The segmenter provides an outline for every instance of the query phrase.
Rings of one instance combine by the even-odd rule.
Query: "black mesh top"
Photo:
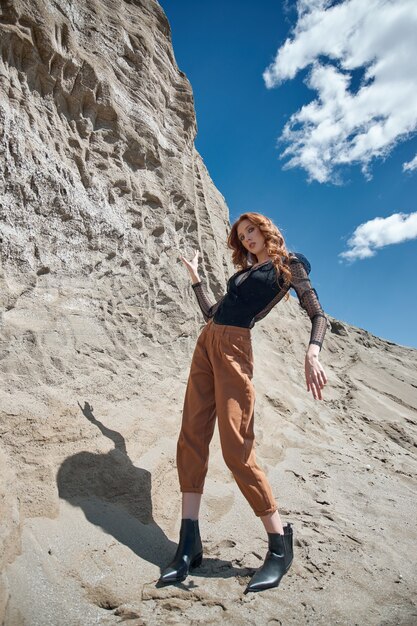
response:
[[[312,267],[305,256],[300,253],[291,252],[289,261],[292,278],[290,285],[286,285],[282,276],[277,277],[276,269],[271,260],[265,262],[248,269],[243,269],[237,272],[228,280],[226,292],[219,301],[214,304],[210,303],[201,281],[192,285],[206,323],[212,316],[215,323],[251,328],[258,321],[267,315],[270,311],[284,296],[291,287],[297,294],[300,304],[306,311],[312,322],[311,334],[309,343],[319,345],[321,349],[327,326],[327,319],[320,304],[316,290],[312,287],[308,275]]]

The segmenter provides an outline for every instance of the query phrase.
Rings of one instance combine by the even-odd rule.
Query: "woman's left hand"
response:
[[[314,399],[322,399],[321,391],[327,382],[327,378],[324,369],[318,359],[318,355],[309,351],[308,351],[305,358],[305,372],[307,387],[307,391],[312,391]]]

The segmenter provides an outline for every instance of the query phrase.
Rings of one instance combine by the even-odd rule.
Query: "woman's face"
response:
[[[244,219],[238,224],[237,231],[238,237],[243,247],[257,257],[259,253],[264,247],[265,238],[258,226],[253,223],[248,219]]]

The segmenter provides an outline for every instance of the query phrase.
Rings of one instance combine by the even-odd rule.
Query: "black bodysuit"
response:
[[[309,343],[319,345],[321,349],[327,326],[327,319],[320,304],[316,290],[312,288],[308,275],[311,269],[310,263],[303,254],[290,252],[289,266],[292,274],[290,284],[286,284],[282,276],[277,277],[276,269],[271,260],[254,267],[243,269],[234,274],[228,281],[226,294],[215,304],[211,304],[203,287],[201,281],[192,285],[206,323],[212,316],[215,323],[252,328],[256,322],[266,316],[269,312],[284,296],[291,287],[296,291],[300,304],[307,312],[312,322],[311,334]]]

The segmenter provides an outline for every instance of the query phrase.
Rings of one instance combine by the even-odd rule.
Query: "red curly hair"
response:
[[[291,272],[289,268],[289,254],[287,250],[283,236],[277,226],[267,217],[259,213],[253,212],[247,212],[240,215],[232,226],[228,237],[227,244],[232,251],[232,261],[235,266],[244,269],[251,267],[248,261],[248,252],[243,246],[238,237],[237,229],[240,222],[247,219],[258,227],[265,239],[265,245],[266,251],[277,271],[277,281],[279,275],[282,275],[286,284],[291,283]],[[289,297],[288,291],[285,296],[286,301]]]

